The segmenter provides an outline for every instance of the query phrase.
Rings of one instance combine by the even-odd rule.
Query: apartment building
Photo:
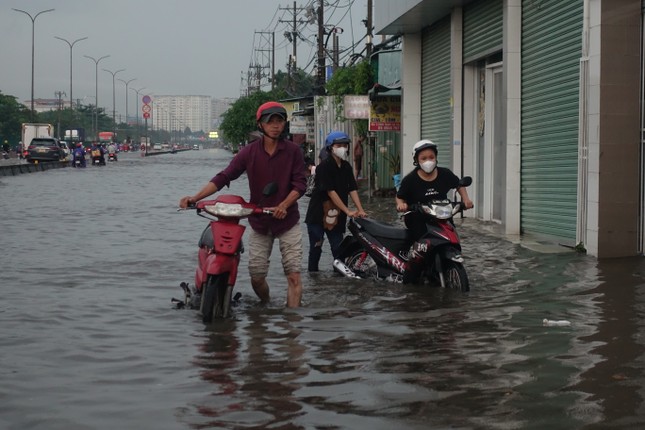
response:
[[[152,97],[152,124],[155,129],[160,129],[170,131],[183,131],[188,127],[193,132],[201,131],[208,133],[212,128],[211,124],[212,112],[212,100],[211,96],[197,95],[157,95]]]

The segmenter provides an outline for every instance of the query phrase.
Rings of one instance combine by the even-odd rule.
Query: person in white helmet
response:
[[[468,194],[466,187],[459,187],[459,179],[450,169],[437,166],[438,147],[430,140],[425,139],[416,143],[413,148],[413,162],[415,169],[404,177],[395,198],[397,211],[406,212],[412,204],[421,203],[428,203],[433,200],[442,200],[448,198],[447,194],[451,189],[456,189],[466,209],[473,208],[473,203]],[[415,212],[411,212],[405,216],[405,223],[415,241],[421,239],[427,232],[426,224],[422,214]],[[413,251],[415,246],[413,244],[409,256],[411,263],[417,257]],[[412,270],[409,276],[404,277],[404,283],[408,279],[412,282],[416,271]]]

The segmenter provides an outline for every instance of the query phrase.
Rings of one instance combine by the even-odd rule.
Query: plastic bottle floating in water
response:
[[[543,318],[543,325],[546,326],[552,326],[550,327],[557,326],[562,326],[560,327],[566,326],[570,326],[572,322],[565,320],[549,320],[545,318],[544,320]]]

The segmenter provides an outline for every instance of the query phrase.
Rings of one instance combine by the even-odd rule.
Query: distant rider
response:
[[[99,143],[95,142],[93,142],[93,144],[91,148],[91,158],[93,163],[95,159],[99,159],[99,165],[104,165],[106,164],[105,159],[105,150]]]
[[[86,167],[85,151],[81,142],[79,142],[74,149],[73,152],[72,166],[76,168],[76,159],[80,160],[80,167]]]
[[[116,147],[112,141],[108,146],[108,154],[112,154],[115,162],[116,160],[117,162],[117,152]]]

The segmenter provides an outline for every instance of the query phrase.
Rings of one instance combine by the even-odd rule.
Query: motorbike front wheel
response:
[[[228,274],[212,275],[208,276],[202,294],[200,308],[203,323],[207,324],[212,322],[213,318],[227,318],[230,308],[230,302],[232,290],[232,286],[228,286]]]
[[[347,257],[343,259],[346,266],[351,269],[354,273],[362,278],[370,278],[374,279],[378,278],[378,269],[376,263],[371,256],[364,251],[361,247],[357,246],[348,253]]]
[[[468,292],[470,288],[467,273],[462,263],[451,261],[445,261],[443,269],[443,275],[446,288],[451,289],[458,290],[462,292]]]

